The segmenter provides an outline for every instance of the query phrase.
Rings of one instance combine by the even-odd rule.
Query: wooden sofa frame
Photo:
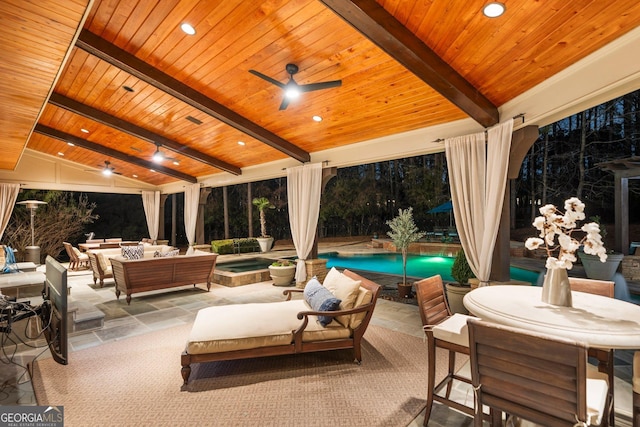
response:
[[[116,286],[116,296],[119,300],[120,292],[125,292],[127,304],[131,303],[131,295],[135,293],[188,285],[206,283],[209,292],[212,278],[216,263],[217,254],[208,253],[206,254],[188,255],[168,257],[148,258],[133,260],[125,260],[119,257],[110,259]]]
[[[181,356],[181,373],[186,386],[191,373],[191,363],[200,363],[261,357],[343,349],[353,349],[355,362],[359,364],[361,360],[361,341],[370,321],[378,298],[381,291],[381,286],[357,274],[345,269],[342,273],[355,280],[361,280],[361,286],[371,292],[372,296],[371,302],[350,310],[326,311],[305,311],[297,313],[297,318],[304,321],[293,333],[291,344],[231,351],[201,354],[189,354],[186,349]],[[307,342],[303,342],[303,333],[309,322],[309,316],[318,316],[318,315],[335,317],[344,315],[348,315],[365,312],[366,314],[359,325],[353,329],[350,337],[339,339],[331,339]],[[287,296],[286,300],[290,300],[294,293],[304,291],[296,288],[284,290],[283,294]]]

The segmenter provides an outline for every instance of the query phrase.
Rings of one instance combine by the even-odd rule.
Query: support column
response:
[[[165,240],[165,207],[168,196],[167,194],[161,194],[160,196],[159,217],[159,221],[158,240]]]
[[[171,245],[175,247],[176,246],[177,226],[177,198],[176,193],[172,194],[172,201],[171,224]]]
[[[252,216],[252,209],[253,205],[252,200],[253,200],[252,193],[252,187],[251,182],[247,183],[247,215],[248,233],[248,237],[253,237]]]
[[[323,168],[322,172],[323,176],[322,177],[322,181],[321,194],[323,194],[326,186],[329,181],[337,175],[337,167],[332,167],[330,168]],[[318,249],[319,231],[316,225],[316,234],[313,246],[308,259],[314,260],[318,258]],[[319,224],[319,220],[318,222],[317,226]]]
[[[197,217],[196,225],[195,244],[204,244],[205,237],[204,234],[204,212],[207,199],[211,192],[211,188],[201,188],[200,190],[198,210]]]
[[[506,282],[510,280],[510,193],[511,180],[508,180],[505,192],[500,223],[493,253],[492,263],[490,275],[490,281]]]
[[[511,212],[511,182],[517,178],[524,158],[528,151],[538,138],[539,134],[538,126],[530,125],[513,132],[509,160],[507,176],[507,184],[505,192],[499,227],[493,254],[490,280],[503,282],[510,280],[510,234]]]
[[[223,210],[224,232],[224,239],[229,239],[230,232],[229,228],[228,205],[228,190],[227,186],[223,186],[222,188],[223,192]]]
[[[628,197],[628,178],[623,176],[619,173],[615,173],[615,245],[614,250],[625,255],[629,255],[629,225],[628,212],[629,208]]]

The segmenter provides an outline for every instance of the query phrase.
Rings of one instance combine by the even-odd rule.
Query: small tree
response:
[[[465,255],[464,250],[461,249],[457,254],[451,269],[451,275],[459,284],[463,285],[467,285],[470,278],[475,278],[475,275],[471,269],[469,265]]]
[[[258,208],[261,228],[261,237],[265,238],[268,237],[266,226],[266,218],[265,209],[275,209],[275,206],[270,202],[268,198],[264,197],[254,198],[251,203]]]
[[[406,272],[407,254],[410,243],[414,242],[425,236],[425,233],[419,231],[414,221],[411,206],[405,210],[399,209],[399,215],[385,223],[392,229],[387,234],[392,240],[397,249],[400,249],[402,254],[403,276],[403,285],[406,285]]]

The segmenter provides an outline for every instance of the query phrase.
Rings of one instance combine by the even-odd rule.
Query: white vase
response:
[[[258,237],[257,240],[261,250],[261,252],[269,252],[273,243],[274,239],[273,237]]]
[[[554,268],[552,269],[548,269],[544,278],[542,293],[542,302],[553,305],[572,307],[572,298],[570,285],[567,270],[563,268]]]

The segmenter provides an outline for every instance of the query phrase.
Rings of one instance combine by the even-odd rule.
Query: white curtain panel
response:
[[[184,205],[184,216],[185,232],[189,243],[189,247],[186,254],[190,254],[194,252],[193,246],[195,243],[195,238],[197,217],[200,193],[200,184],[196,183],[185,188]]]
[[[19,184],[0,183],[0,242],[2,238],[15,205],[20,188]]]
[[[322,186],[322,166],[320,162],[287,169],[287,186],[288,208],[292,238],[295,246],[298,259],[295,276],[296,282],[304,282],[306,278],[306,270],[305,261],[311,250],[315,239],[319,214],[320,201]]]
[[[486,143],[484,132],[445,140],[445,147],[454,215],[460,240],[470,267],[483,286],[487,284],[490,276],[493,252],[500,222],[506,184],[513,125],[513,121],[509,120],[488,130]]]
[[[156,241],[158,237],[159,227],[160,199],[160,191],[142,191],[142,197],[144,210],[148,227],[149,235],[152,241]]]

